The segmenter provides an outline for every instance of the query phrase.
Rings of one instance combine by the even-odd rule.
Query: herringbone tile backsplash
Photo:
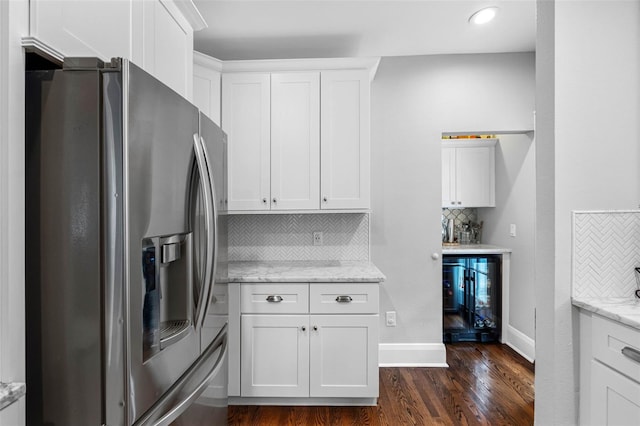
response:
[[[230,215],[228,219],[229,245],[229,261],[270,261],[347,260],[369,260],[369,215],[365,213],[339,213],[335,214],[300,214]],[[312,233],[320,230],[323,234],[323,246],[313,246]]]
[[[612,211],[608,212],[575,212],[573,220],[573,287],[572,291],[574,297],[630,297],[636,288],[636,282],[634,268],[640,266],[640,211]]]

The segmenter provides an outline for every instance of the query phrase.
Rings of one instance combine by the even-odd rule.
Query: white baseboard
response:
[[[506,340],[504,337],[502,341],[530,362],[534,363],[535,357],[535,341],[510,325],[507,328],[507,333]]]
[[[448,367],[446,360],[446,352],[445,345],[441,343],[403,343],[393,344],[381,343],[379,346],[379,367]]]

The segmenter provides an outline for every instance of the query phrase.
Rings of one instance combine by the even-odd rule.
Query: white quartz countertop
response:
[[[461,244],[459,245],[443,245],[442,252],[444,254],[499,254],[510,253],[512,250],[508,248],[486,244]]]
[[[601,298],[573,297],[572,300],[573,305],[586,310],[600,315],[629,326],[640,329],[640,299],[631,297],[621,298]]]
[[[258,282],[341,282],[382,282],[387,278],[372,262],[362,261],[294,261],[288,262],[278,261],[258,262],[242,261],[242,262],[228,262],[228,274],[229,282],[245,282],[249,283]]]

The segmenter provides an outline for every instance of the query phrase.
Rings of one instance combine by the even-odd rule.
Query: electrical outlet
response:
[[[389,327],[395,327],[396,325],[396,312],[394,311],[387,311],[386,314],[386,326]]]
[[[323,245],[323,233],[319,231],[315,231],[317,232],[313,232],[313,245],[315,246],[319,246]]]
[[[516,225],[514,224],[510,224],[510,236],[512,237],[516,237]]]

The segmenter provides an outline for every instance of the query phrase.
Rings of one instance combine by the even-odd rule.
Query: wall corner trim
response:
[[[444,343],[379,343],[379,367],[448,367],[446,360],[446,349]]]

